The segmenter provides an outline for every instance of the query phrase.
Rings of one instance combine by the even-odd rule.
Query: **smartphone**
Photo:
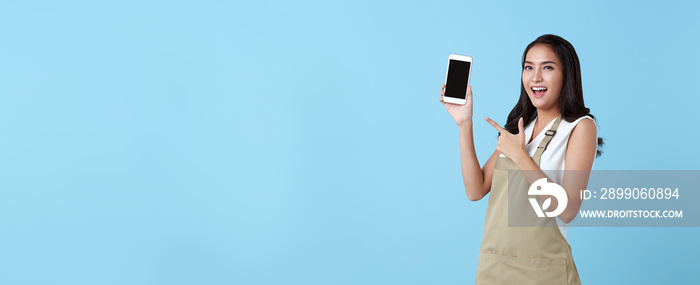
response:
[[[465,104],[466,102],[467,86],[469,85],[472,62],[472,57],[468,56],[454,54],[450,54],[449,57],[445,83],[445,94],[443,98],[444,102],[459,104]]]

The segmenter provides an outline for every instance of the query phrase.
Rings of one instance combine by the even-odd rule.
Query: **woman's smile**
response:
[[[544,96],[548,88],[543,86],[532,86],[531,89],[533,92],[533,97],[538,98],[540,98]]]

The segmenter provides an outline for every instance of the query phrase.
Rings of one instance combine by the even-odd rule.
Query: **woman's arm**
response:
[[[597,148],[597,129],[593,119],[582,119],[573,129],[570,136],[565,156],[565,169],[563,181],[561,186],[566,190],[568,197],[568,204],[563,213],[558,216],[563,222],[570,223],[577,215],[581,205],[580,191],[587,188],[587,186],[595,157]]]
[[[462,105],[447,103],[443,101],[445,85],[443,83],[440,100],[459,128],[460,144],[460,155],[464,186],[468,199],[472,201],[477,201],[484,197],[490,190],[492,176],[496,158],[499,154],[496,150],[484,165],[483,170],[480,166],[474,148],[472,115],[473,111],[471,86],[468,85],[466,103]]]
[[[495,162],[500,153],[495,150],[481,169],[476,155],[474,146],[472,121],[470,119],[469,122],[459,126],[461,163],[464,187],[469,200],[473,201],[477,201],[483,198],[490,190]]]

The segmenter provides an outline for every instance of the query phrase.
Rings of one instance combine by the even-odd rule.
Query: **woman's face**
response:
[[[562,64],[550,46],[543,44],[536,44],[527,52],[522,74],[522,83],[531,101],[536,108],[541,109],[549,109],[553,107],[557,107],[563,84],[563,75]]]

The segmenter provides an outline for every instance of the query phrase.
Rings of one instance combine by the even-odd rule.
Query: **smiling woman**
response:
[[[537,44],[530,49],[523,67],[522,78],[522,83],[534,107],[542,110],[556,107],[563,84],[563,73],[561,67],[561,63],[550,46],[543,44]],[[544,97],[548,91],[552,96]],[[541,127],[534,130],[541,130]]]
[[[484,118],[500,133],[495,151],[481,168],[474,150],[472,123],[472,113],[473,105],[471,87],[468,88],[466,105],[455,105],[441,101],[459,127],[463,181],[468,198],[473,201],[479,200],[490,192],[476,278],[477,284],[581,284],[566,233],[568,225],[575,218],[582,201],[575,192],[579,189],[585,189],[595,157],[599,154],[598,147],[603,141],[597,137],[597,129],[594,118],[584,104],[579,61],[573,46],[563,38],[553,35],[543,35],[528,45],[523,54],[522,65],[521,92],[518,102],[509,115],[504,128],[489,118]],[[563,209],[557,217],[532,218],[543,226],[509,227],[509,199],[513,193],[527,193],[529,186],[544,178],[561,186],[566,194],[567,201],[562,202]],[[559,209],[559,202],[553,195],[540,195],[541,202],[553,209]],[[531,211],[516,214],[529,215],[535,213]],[[521,173],[515,180],[511,173]],[[566,175],[563,170],[574,170]]]
[[[518,132],[517,121],[522,116],[525,126],[545,109],[550,109],[553,102],[557,102],[558,109],[564,119],[570,122],[586,115],[595,118],[584,104],[580,65],[579,59],[573,46],[566,40],[555,35],[542,35],[526,47],[522,60],[522,76],[521,93],[518,102],[509,115],[504,128],[512,133]],[[540,100],[545,94],[550,94],[546,101]],[[599,138],[597,142],[599,146],[603,146],[603,140]],[[601,154],[601,150],[597,150],[597,155]],[[539,126],[535,131],[543,127]]]

